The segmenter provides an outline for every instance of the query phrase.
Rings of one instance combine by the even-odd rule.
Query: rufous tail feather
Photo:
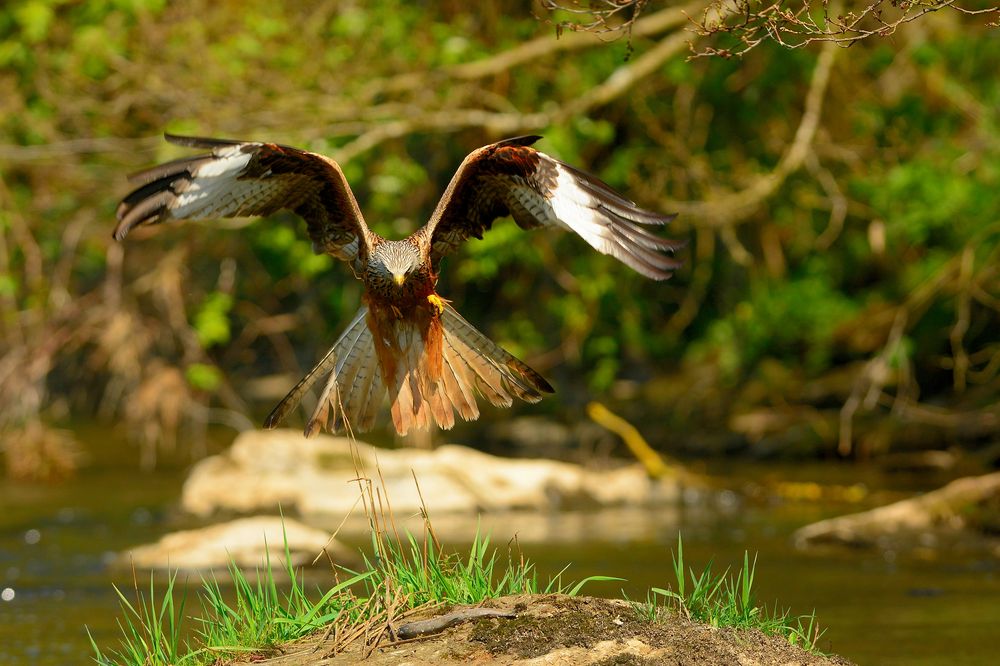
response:
[[[401,352],[394,379],[390,381],[392,402],[391,412],[396,431],[403,435],[415,428],[427,428],[433,422],[443,429],[450,429],[454,424],[456,411],[463,420],[470,421],[480,417],[475,395],[479,393],[495,406],[510,407],[515,397],[531,403],[539,401],[544,393],[555,392],[550,384],[536,372],[494,343],[465,320],[450,304],[446,304],[439,319],[434,319],[422,337],[416,325],[403,321],[395,322]]]
[[[334,431],[347,425],[354,433],[372,429],[388,385],[391,404],[390,410],[396,431],[402,436],[414,429],[427,429],[433,424],[448,430],[455,424],[455,413],[464,420],[471,421],[479,417],[476,392],[496,406],[509,407],[515,398],[534,403],[553,390],[549,383],[536,372],[497,345],[476,329],[447,304],[439,316],[419,321],[399,319],[389,313],[374,312],[364,307],[320,363],[288,394],[267,419],[266,427],[275,427],[294,407],[302,396],[323,372],[332,371],[317,405],[305,428],[306,437],[312,437],[324,428]]]

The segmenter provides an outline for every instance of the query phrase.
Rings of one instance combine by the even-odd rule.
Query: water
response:
[[[0,484],[0,598],[13,597],[0,602],[0,666],[92,663],[85,626],[89,626],[100,643],[107,644],[117,638],[114,632],[118,606],[112,584],[126,585],[129,579],[125,572],[112,573],[108,565],[116,552],[128,546],[158,538],[165,532],[172,503],[176,501],[183,475],[178,467],[146,474],[137,471],[138,456],[121,438],[89,432],[94,443],[103,441],[109,446],[96,448],[97,458],[75,478],[61,483],[23,483],[4,480]],[[108,459],[115,446],[121,448],[116,462]]]
[[[536,562],[544,579],[571,563],[569,579],[599,574],[629,578],[624,583],[593,583],[585,593],[643,598],[649,586],[668,586],[671,557],[679,529],[683,534],[686,560],[699,569],[714,558],[714,570],[740,566],[745,548],[758,554],[756,587],[760,601],[807,614],[814,609],[826,631],[820,646],[864,664],[992,664],[996,654],[996,627],[1000,625],[1000,563],[974,548],[912,549],[905,552],[829,549],[818,552],[796,552],[788,538],[796,527],[824,517],[854,510],[853,506],[743,501],[737,494],[725,493],[684,506],[646,511],[577,512],[554,516],[510,515],[483,517],[482,525],[502,547],[516,532],[522,551]],[[175,464],[153,473],[137,473],[137,456],[124,442],[102,433],[98,438],[119,455],[100,454],[76,479],[53,485],[3,482],[0,492],[0,664],[13,666],[91,663],[86,625],[101,646],[117,644],[118,602],[111,584],[130,588],[130,573],[108,567],[114,553],[131,545],[151,541],[170,530],[190,525],[175,510],[184,470]],[[725,474],[737,489],[766,476],[812,478],[836,483],[853,482],[864,475],[870,486],[886,482],[871,472],[851,466],[754,466],[730,462],[712,471]],[[475,522],[436,517],[436,531],[457,548],[472,536]],[[355,531],[352,539],[360,543],[364,537]]]
[[[741,567],[745,549],[758,556],[755,586],[758,600],[773,609],[775,602],[799,615],[815,610],[822,627],[828,629],[820,641],[820,650],[841,654],[861,664],[997,664],[996,630],[1000,623],[1000,562],[970,553],[963,556],[927,551],[921,555],[833,549],[818,553],[801,553],[789,545],[788,534],[816,510],[802,507],[746,507],[733,513],[723,514],[701,511],[683,512],[678,525],[664,524],[646,539],[616,543],[602,538],[580,546],[526,547],[525,551],[550,571],[572,560],[574,578],[597,574],[627,575],[628,583],[596,583],[587,592],[612,596],[620,587],[632,598],[644,599],[647,587],[672,585],[671,551],[676,548],[677,527],[683,532],[685,560],[698,571],[712,559],[714,571]]]

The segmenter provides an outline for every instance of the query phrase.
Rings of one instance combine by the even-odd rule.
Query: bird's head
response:
[[[403,241],[387,241],[382,243],[375,249],[368,266],[369,278],[379,283],[390,284],[400,290],[412,276],[419,271],[422,263],[418,249],[405,240]]]

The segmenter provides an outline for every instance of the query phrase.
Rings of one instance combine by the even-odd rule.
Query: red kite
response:
[[[440,261],[470,237],[482,238],[495,219],[510,215],[520,228],[555,227],[574,232],[598,251],[616,258],[642,274],[656,280],[667,279],[681,263],[669,256],[683,244],[653,235],[642,225],[662,225],[676,217],[643,210],[601,181],[530,147],[540,136],[511,138],[477,149],[465,158],[426,225],[401,241],[386,240],[369,229],[338,163],[321,155],[271,143],[219,140],[165,135],[174,144],[212,150],[209,154],[173,161],[132,175],[131,180],[140,184],[118,206],[115,239],[121,240],[135,227],[179,219],[204,219],[265,215],[288,208],[305,219],[315,253],[327,253],[350,264],[365,287],[364,305],[325,357],[303,378],[270,414],[264,427],[275,428],[320,376],[331,374],[305,430],[310,437],[324,427],[334,430],[345,422],[356,431],[370,430],[387,388],[394,427],[402,436],[413,428],[453,427],[455,411],[464,420],[478,419],[477,392],[495,406],[510,407],[514,397],[533,403],[554,390],[543,377],[481,334],[435,292]]]

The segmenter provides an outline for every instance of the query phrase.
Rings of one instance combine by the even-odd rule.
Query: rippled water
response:
[[[159,537],[165,530],[167,508],[177,495],[181,477],[178,473],[137,474],[134,469],[89,470],[73,481],[56,485],[28,485],[4,481],[0,494],[0,588],[10,600],[0,601],[0,665],[88,663],[90,651],[84,627],[88,625],[104,644],[113,638],[118,606],[111,583],[125,584],[123,575],[111,575],[106,565],[117,550]]]
[[[817,553],[801,553],[790,546],[789,536],[796,527],[852,507],[741,501],[736,494],[723,494],[685,506],[647,511],[576,512],[552,516],[485,516],[481,524],[501,546],[516,533],[524,553],[536,561],[544,578],[572,563],[568,576],[577,579],[594,573],[629,578],[625,583],[594,583],[585,592],[615,597],[623,589],[631,598],[644,598],[647,587],[669,585],[670,552],[681,530],[688,562],[699,568],[713,558],[716,570],[739,565],[745,548],[758,553],[757,591],[761,601],[806,613],[814,609],[827,632],[821,646],[864,664],[994,664],[1000,613],[1000,563],[976,550],[922,548],[905,552],[832,549]],[[91,655],[85,625],[103,646],[116,644],[118,603],[111,585],[131,586],[129,575],[107,567],[112,554],[131,545],[151,541],[185,520],[174,511],[184,470],[175,467],[149,474],[137,472],[133,455],[118,463],[98,459],[74,480],[52,485],[2,483],[0,493],[0,664],[14,666],[89,663]],[[787,466],[781,470],[769,465],[768,474],[844,482],[865,473],[854,468]],[[434,522],[456,548],[476,530],[475,521],[440,519]],[[735,487],[760,478],[762,467],[729,463],[725,472]],[[100,437],[113,446],[128,446],[104,434]],[[869,484],[881,482],[870,475]]]

